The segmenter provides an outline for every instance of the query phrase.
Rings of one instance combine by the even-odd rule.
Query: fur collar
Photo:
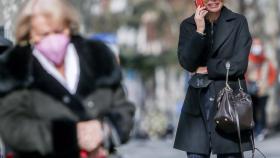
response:
[[[117,63],[114,58],[114,56],[108,47],[106,47],[103,43],[96,41],[87,40],[79,36],[72,36],[71,41],[74,45],[78,53],[79,57],[83,61],[84,67],[89,76],[94,76],[95,80],[95,86],[111,86],[118,85],[121,79],[121,75],[119,67]],[[31,86],[34,80],[33,75],[34,58],[32,54],[32,47],[29,43],[23,46],[17,45],[12,49],[8,51],[4,54],[0,56],[0,95],[4,96],[3,95],[14,90],[23,88],[27,88]]]

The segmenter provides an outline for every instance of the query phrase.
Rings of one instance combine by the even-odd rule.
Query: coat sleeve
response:
[[[235,46],[235,48],[232,53],[233,54],[231,58],[227,59],[210,58],[207,63],[208,73],[210,79],[217,79],[223,78],[223,80],[226,76],[226,62],[230,62],[231,68],[230,66],[229,77],[235,79],[239,77],[243,77],[247,69],[248,65],[248,58],[252,42],[252,39],[249,31],[248,24],[246,19],[243,15],[242,17],[241,26],[240,25],[240,30],[236,38],[237,38]]]
[[[111,134],[110,138],[112,138],[111,142],[117,142],[113,144],[116,145],[114,146],[127,142],[129,139],[130,135],[134,122],[134,116],[135,108],[133,104],[128,100],[121,83],[122,79],[120,65],[117,63],[116,58],[112,52],[108,47],[101,43],[95,41],[95,49],[98,50],[95,55],[98,68],[96,65],[96,73],[98,74],[98,78],[96,80],[96,89],[103,88],[107,88],[111,90],[112,94],[112,99],[110,107],[107,110],[106,116],[107,116],[112,124],[112,129],[116,129]],[[114,141],[117,136],[119,141]]]
[[[1,99],[0,122],[0,131],[1,135],[6,143],[14,150],[24,152],[37,152],[43,155],[45,155],[51,151],[51,145],[52,143],[50,133],[50,124],[35,117],[30,110],[30,100],[26,91],[21,93],[12,93],[8,95]]]
[[[183,21],[180,26],[180,30],[178,48],[178,57],[180,65],[185,69],[190,72],[194,72],[199,67],[201,58],[203,56],[203,52],[206,44],[206,40],[204,36],[196,32],[195,27],[185,21]]]
[[[129,101],[128,100],[126,95],[122,86],[120,86],[114,91],[113,96],[113,104],[110,112],[109,117],[112,123],[114,129],[116,129],[116,133],[118,134],[120,142],[118,143],[122,144],[125,143],[129,140],[131,131],[132,131],[133,126],[134,122],[134,118],[135,108],[133,104]],[[114,138],[114,133],[112,133],[112,138]],[[116,145],[118,144],[116,143],[115,143]],[[114,139],[113,142],[114,144]]]
[[[29,91],[25,90],[19,90],[21,91],[16,91],[6,95],[6,96],[1,98],[0,103],[1,110],[0,111],[0,134],[6,144],[14,151],[18,153],[32,156],[36,157],[45,156],[52,154],[56,154],[59,158],[62,155],[68,155],[65,157],[71,157],[77,153],[78,148],[76,138],[76,124],[73,120],[63,119],[58,118],[51,121],[50,120],[42,119],[36,114],[31,96]]]

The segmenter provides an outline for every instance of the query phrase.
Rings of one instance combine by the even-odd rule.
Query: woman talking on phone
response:
[[[217,154],[217,158],[241,158],[241,153],[239,147],[238,138],[236,134],[227,134],[217,129],[214,119],[217,109],[216,95],[225,86],[226,74],[226,63],[230,62],[229,79],[229,85],[235,91],[239,89],[239,84],[238,79],[240,79],[242,88],[246,90],[246,86],[244,78],[248,63],[248,57],[252,41],[246,18],[242,15],[233,12],[224,6],[224,0],[204,0],[204,5],[198,5],[195,14],[181,22],[178,49],[178,56],[181,66],[188,71],[194,73],[189,82],[189,86],[181,113],[180,120],[178,126],[174,147],[187,152],[188,158],[210,158],[210,153]],[[242,151],[253,150],[250,131],[241,132],[242,142]]]

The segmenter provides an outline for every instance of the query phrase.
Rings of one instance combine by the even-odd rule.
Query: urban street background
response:
[[[194,13],[194,5],[192,0],[71,0],[80,11],[83,24],[82,29],[82,34],[87,37],[92,39],[97,38],[105,40],[118,56],[123,69],[124,81],[129,99],[134,102],[137,108],[135,119],[135,127],[133,132],[131,141],[126,145],[119,148],[120,153],[126,158],[167,158],[172,157],[181,158],[186,157],[185,153],[172,148],[174,135],[176,128],[182,104],[187,86],[188,74],[179,66],[176,55],[180,21]],[[278,67],[280,60],[280,0],[225,0],[226,6],[235,11],[244,14],[248,20],[251,33],[255,37],[259,37],[264,41],[266,54],[273,64]],[[257,147],[261,149],[267,156],[267,158],[280,158],[280,137],[279,133],[280,111],[280,87],[279,73],[276,85],[270,91],[270,98],[266,109],[268,128],[268,135],[265,140],[257,143]],[[0,8],[2,12],[0,16],[1,34],[14,41],[13,33],[18,10],[25,0],[0,0]]]

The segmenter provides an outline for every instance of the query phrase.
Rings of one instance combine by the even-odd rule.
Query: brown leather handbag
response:
[[[241,86],[240,81],[238,78],[239,84],[239,90],[236,94],[229,85],[228,82],[228,74],[230,67],[230,62],[226,63],[227,72],[226,81],[226,86],[218,93],[217,100],[218,106],[218,110],[214,118],[218,128],[222,130],[227,133],[234,133],[238,132],[237,128],[238,130],[237,124],[242,132],[244,130],[249,130],[253,129],[254,125],[253,116],[253,109],[251,96],[249,94],[245,93]]]
[[[227,73],[226,76],[226,86],[218,93],[217,100],[218,106],[218,110],[214,118],[215,121],[218,128],[227,133],[237,133],[238,135],[239,141],[239,145],[240,153],[242,154],[242,158],[244,158],[243,151],[241,145],[241,131],[246,130],[252,130],[254,126],[252,100],[250,95],[244,92],[244,91],[241,86],[240,80],[238,78],[239,84],[239,91],[235,94],[232,88],[229,86],[228,81],[228,75],[230,67],[230,63],[228,61],[226,64]],[[253,137],[252,140],[253,146],[252,157],[254,157],[255,147]]]

